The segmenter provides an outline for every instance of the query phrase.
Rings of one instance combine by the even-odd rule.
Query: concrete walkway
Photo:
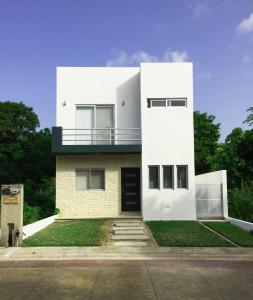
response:
[[[131,219],[125,220],[119,219],[112,222],[110,230],[110,234],[108,238],[107,245],[118,246],[154,246],[153,238],[150,232],[146,227],[146,226],[142,220]]]
[[[174,260],[172,259],[181,260],[224,260],[253,261],[253,248],[188,248],[140,246],[131,247],[131,246],[105,246],[101,247],[34,247],[4,248],[0,248],[0,261],[20,261],[49,260],[129,260]]]
[[[1,300],[23,299],[28,300],[36,299],[41,300],[80,300],[161,300],[191,299],[198,300],[248,300],[253,299],[252,285],[253,271],[253,261],[189,261],[167,260],[143,261],[84,261],[77,260],[75,261],[43,261],[21,262],[0,262],[0,296]]]

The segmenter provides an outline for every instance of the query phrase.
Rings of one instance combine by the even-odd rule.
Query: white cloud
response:
[[[110,60],[106,61],[106,66],[110,67],[115,66],[113,67],[126,66],[131,66],[140,64],[142,62],[184,62],[189,60],[189,57],[186,51],[173,51],[169,49],[166,49],[161,57],[155,56],[144,51],[137,51],[131,54],[130,54],[123,50],[118,50],[114,49],[112,52],[113,58]]]
[[[209,9],[206,2],[202,1],[200,2],[199,2],[194,5],[193,6],[193,15],[195,19],[199,19],[201,18],[209,12]]]
[[[239,25],[237,26],[236,30],[241,33],[243,34],[253,32],[253,13],[251,13],[248,18],[245,19],[241,21]]]
[[[210,9],[206,0],[191,0],[193,1],[188,1],[187,4],[189,8],[192,12],[194,20],[195,19],[200,19],[205,16],[205,15],[209,13]]]
[[[242,59],[242,63],[245,64],[249,64],[251,62],[251,58],[249,54],[245,54]]]

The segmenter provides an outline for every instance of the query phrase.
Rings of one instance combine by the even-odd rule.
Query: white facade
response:
[[[141,216],[146,220],[196,220],[196,214],[194,160],[193,103],[193,76],[191,63],[142,63],[140,68],[112,68],[108,67],[96,68],[74,67],[57,67],[57,126],[67,129],[74,129],[76,125],[76,111],[78,106],[97,105],[112,105],[114,109],[114,122],[113,127],[123,129],[140,129],[141,135],[141,150],[139,154],[141,165],[141,194],[140,198],[141,206]],[[149,166],[159,166],[159,183],[157,188],[150,188]],[[173,184],[168,188],[164,188],[163,171],[163,166],[170,166],[173,170]],[[187,171],[186,187],[178,187],[177,166],[184,166]],[[58,178],[65,178],[66,182],[73,177],[74,169],[62,176],[63,169],[59,165]],[[69,204],[73,187],[70,195],[66,195],[66,200],[58,197],[57,203],[64,202],[65,212],[67,207],[76,203]],[[149,107],[153,98],[154,102],[159,99],[166,102],[166,107]],[[184,98],[185,106],[167,106],[172,103],[165,99],[179,100]],[[131,142],[117,141],[117,135],[113,144],[117,145],[140,144],[134,138]],[[113,177],[110,177],[111,183],[106,182],[105,186],[115,186]],[[121,162],[117,161],[117,166],[121,165],[128,166],[128,161]],[[111,155],[110,157],[110,173],[114,168]],[[120,170],[115,168],[117,179],[120,178]],[[61,181],[58,186],[64,187],[65,182]],[[82,193],[83,199],[90,194]],[[94,160],[96,160],[98,153],[94,153]],[[117,184],[119,191],[119,199],[121,186]],[[61,190],[57,195],[64,195]],[[76,144],[70,141],[67,145]],[[100,159],[100,167],[104,166]],[[107,174],[105,169],[105,182]],[[74,186],[73,182],[69,184]],[[104,214],[100,212],[100,216]]]
[[[143,195],[142,210],[144,219],[154,220],[155,219],[196,219],[194,169],[194,145],[193,122],[193,88],[192,67],[192,63],[143,63],[141,66],[141,117],[142,139],[142,197]],[[159,107],[147,108],[147,100],[150,98],[187,98],[187,107]],[[176,165],[184,165],[188,166],[188,187],[185,189],[178,189],[176,185]],[[149,189],[148,165],[156,165],[160,166],[160,189]],[[162,181],[163,176],[162,171],[162,165],[170,165],[174,166],[174,189],[164,189]]]

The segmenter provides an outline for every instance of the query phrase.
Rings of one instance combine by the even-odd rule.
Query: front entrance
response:
[[[140,168],[122,168],[121,171],[121,210],[124,211],[140,211]]]

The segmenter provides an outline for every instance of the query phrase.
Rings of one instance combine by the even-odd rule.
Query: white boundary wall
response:
[[[58,215],[54,215],[52,216],[51,216],[33,223],[26,225],[23,228],[23,240],[31,236],[41,230],[45,228],[49,225],[53,223],[54,222],[56,217],[58,217]]]
[[[253,230],[253,223],[237,219],[232,218],[230,217],[226,217],[225,220],[230,222],[231,223],[240,227],[245,230],[249,231]]]
[[[203,174],[195,176],[195,184],[207,184],[205,185],[212,184],[220,184],[222,188],[222,199],[223,213],[223,217],[226,218],[228,217],[228,210],[227,191],[227,174],[226,170],[219,170],[221,171],[217,171]]]

